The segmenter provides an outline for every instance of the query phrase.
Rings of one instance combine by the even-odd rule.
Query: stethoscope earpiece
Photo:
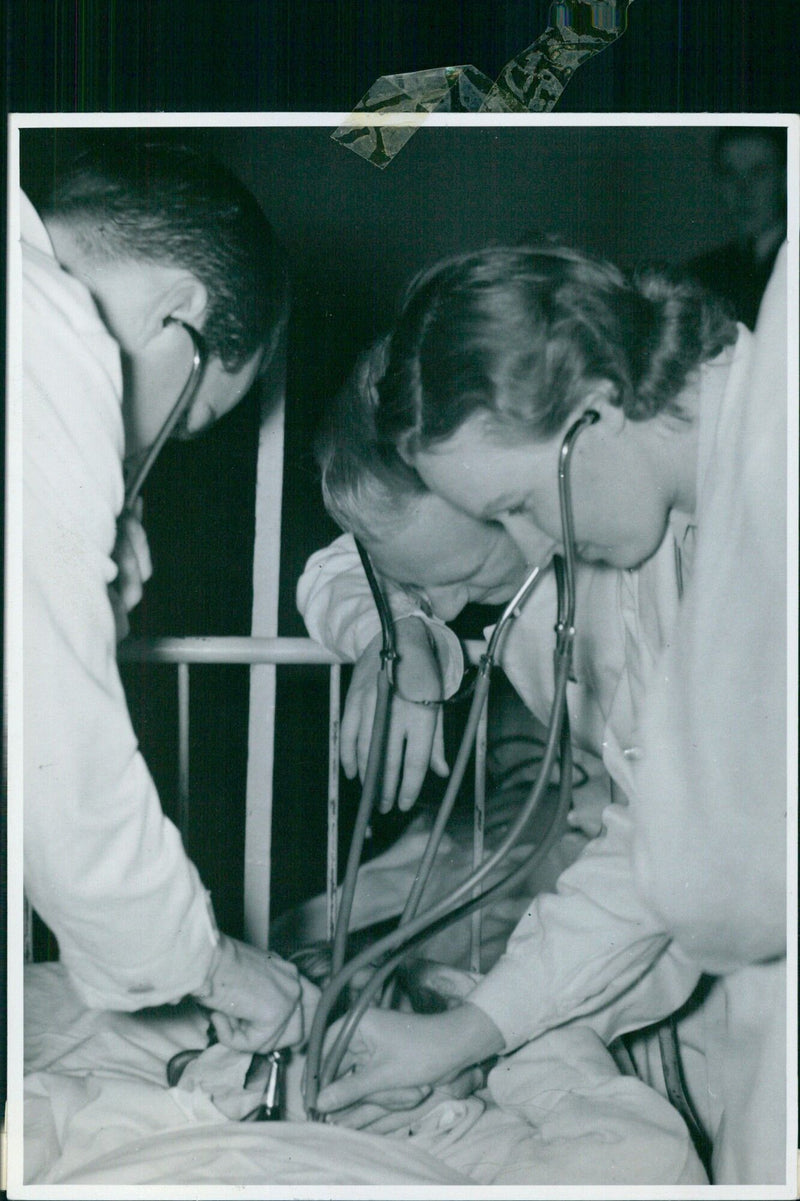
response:
[[[189,335],[193,344],[193,357],[189,375],[179,396],[137,472],[126,488],[125,497],[125,508],[130,510],[137,500],[145,481],[161,450],[180,420],[186,413],[196,398],[208,358],[207,351],[204,340],[199,332],[186,322],[177,317],[167,316],[163,322],[164,329],[171,324],[180,325]]]

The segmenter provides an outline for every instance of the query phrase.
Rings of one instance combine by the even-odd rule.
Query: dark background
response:
[[[626,34],[575,73],[556,111],[597,113],[600,129],[420,131],[383,172],[330,140],[330,129],[214,129],[181,134],[227,161],[257,195],[289,252],[295,301],[289,335],[281,584],[280,634],[304,633],[293,604],[294,583],[309,553],[336,534],[322,511],[310,447],[312,429],[357,354],[390,320],[398,291],[413,271],[447,253],[540,230],[554,232],[630,267],[656,259],[675,265],[727,236],[706,163],[709,131],[676,125],[656,130],[603,128],[603,112],[792,111],[798,107],[792,47],[798,43],[789,5],[634,0]],[[241,0],[224,3],[34,3],[15,0],[7,15],[8,100],[11,111],[109,112],[297,110],[347,112],[380,74],[471,62],[491,77],[546,28],[548,3],[456,3],[449,0],[372,0],[368,5],[326,0]],[[147,485],[144,504],[156,571],[134,623],[139,633],[249,633],[258,397],[252,397],[198,444],[168,447]],[[213,894],[221,926],[239,932],[246,724],[247,673],[236,669],[195,670],[192,854]],[[274,866],[277,910],[322,885],[322,863],[313,852],[323,837],[326,696],[324,675],[309,670],[279,682]],[[172,719],[174,684],[166,669],[136,669],[125,674],[135,724],[168,811],[174,789],[172,747],[162,732]],[[35,193],[46,185],[59,155],[70,156],[85,134],[24,133],[23,182]],[[378,846],[397,832],[396,818],[376,827]]]

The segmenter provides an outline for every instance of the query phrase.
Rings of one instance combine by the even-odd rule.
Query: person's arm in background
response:
[[[164,817],[152,779],[138,749],[116,663],[116,627],[108,590],[117,575],[112,555],[122,497],[122,431],[118,350],[106,333],[83,286],[64,274],[43,247],[25,251],[23,294],[24,400],[23,412],[24,832],[25,887],[30,901],[57,937],[60,956],[79,995],[91,1007],[132,1011],[198,994],[221,1013],[220,1038],[256,1050],[301,1036],[300,986],[295,968],[218,934],[207,894],[174,826]]]
[[[786,248],[780,254],[757,321],[750,371],[718,461],[717,476],[702,516],[695,564],[675,635],[647,704],[642,739],[646,753],[639,766],[633,809],[635,821],[634,860],[640,891],[684,949],[710,972],[785,954],[786,922],[786,764],[787,730],[786,559],[787,440],[786,315]]]
[[[373,597],[352,534],[343,534],[310,557],[297,584],[296,603],[311,638],[348,661],[355,663],[380,631],[380,622]],[[463,657],[458,639],[443,622],[424,613],[415,600],[401,587],[383,580],[383,589],[395,622],[414,616],[429,628],[443,672],[445,696],[457,690],[463,671]]]
[[[441,708],[414,704],[413,700],[437,700],[456,691],[463,671],[463,656],[458,638],[441,622],[424,614],[413,599],[401,588],[384,582],[384,591],[395,621],[394,631],[399,658],[393,672],[400,695],[393,696],[386,765],[383,775],[381,810],[390,809],[396,797],[400,809],[409,809],[416,799],[429,767],[442,777],[449,773],[443,748]],[[355,664],[341,725],[341,761],[347,777],[364,776],[374,716],[381,647],[380,621],[352,534],[346,534],[310,557],[297,586],[297,607],[312,638]]]

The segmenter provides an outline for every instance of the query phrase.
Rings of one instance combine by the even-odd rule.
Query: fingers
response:
[[[405,1092],[405,1086],[402,1082],[398,1085],[396,1069],[382,1057],[374,1058],[375,1045],[369,1029],[369,1022],[362,1022],[346,1054],[337,1079],[320,1090],[315,1107],[322,1113],[337,1112],[349,1109],[382,1094]],[[335,1026],[326,1036],[326,1046],[330,1044],[336,1032]]]
[[[444,755],[442,710],[433,711],[416,709],[411,715],[408,727],[402,785],[398,798],[398,806],[401,811],[406,811],[415,803],[429,768],[442,778],[449,776],[449,768]]]
[[[370,736],[374,716],[375,700],[373,696],[371,709],[367,704],[363,689],[351,685],[347,695],[340,730],[340,756],[343,769],[347,778],[353,779],[359,770],[361,757],[360,743],[365,727],[367,727],[367,745]]]
[[[439,1087],[451,1096],[457,1099],[463,1099],[471,1095],[477,1090],[483,1087],[484,1081],[484,1071],[476,1065],[459,1072],[453,1074],[440,1083]]]
[[[152,564],[147,538],[138,516],[131,513],[125,513],[119,521],[114,552],[114,558],[118,567],[116,587],[121,602],[127,613],[141,601],[144,585],[152,574]]]
[[[108,585],[108,595],[112,608],[114,616],[116,636],[117,643],[123,641],[128,635],[130,631],[130,625],[127,613],[127,609],[119,595],[114,584]]]
[[[245,1046],[246,1034],[241,1020],[220,1012],[212,1012],[210,1016],[210,1022],[213,1027],[220,1044],[236,1050],[244,1051],[250,1048]],[[261,1035],[262,1042],[264,1038],[263,1031]]]
[[[400,810],[409,810],[416,800],[430,765],[442,777],[450,773],[444,757],[441,713],[402,698],[403,687],[413,698],[432,699],[442,696],[440,670],[423,622],[414,619],[401,623],[396,632],[402,667],[399,692],[393,699],[379,810],[383,813],[389,812],[396,798]],[[369,644],[355,665],[341,726],[341,762],[346,775],[352,779],[357,772],[363,781],[367,769],[377,696],[377,677],[380,664],[380,637]]]
[[[368,1120],[390,1111],[405,1111],[415,1108],[432,1093],[431,1085],[414,1085],[395,1087],[388,1085],[386,1066],[368,1067],[356,1068],[321,1090],[317,1099],[316,1107],[320,1112],[335,1113],[337,1124],[357,1124],[351,1121],[357,1110],[373,1110]],[[367,1117],[365,1112],[359,1115],[358,1125],[364,1124],[361,1119]]]
[[[335,1125],[350,1129],[361,1130],[370,1128],[374,1130],[377,1123],[388,1115],[386,1110],[379,1105],[371,1102],[364,1102],[343,1110],[339,1110],[329,1116]],[[396,1114],[391,1115],[397,1121]]]
[[[368,645],[355,664],[346,700],[340,733],[341,740],[340,755],[343,768],[348,778],[354,778],[357,772],[363,777],[365,770],[377,697],[377,679],[380,662],[381,638],[380,633]]]
[[[402,784],[397,796],[398,808],[402,811],[407,811],[413,806],[420,792],[429,766],[431,749],[430,744],[425,745],[408,740],[405,745],[405,757],[403,767]]]
[[[287,1023],[278,1028],[258,1025],[255,1023],[215,1012],[210,1019],[220,1043],[234,1050],[243,1052],[265,1054],[273,1050],[292,1045],[299,1040],[299,1030],[302,1024],[302,1019],[293,1014]]]
[[[385,1110],[407,1110],[416,1106],[430,1095],[432,1089],[430,1085],[422,1086],[409,1086],[373,1094],[370,1099],[375,1104],[380,1106]]]
[[[210,1019],[220,1043],[235,1050],[247,1052],[265,1054],[273,1050],[296,1045],[303,1040],[305,1027],[303,1011],[297,1004],[283,1018],[267,1023],[254,1021],[218,1011],[211,1012]]]
[[[411,808],[416,801],[425,779],[436,742],[436,732],[441,719],[438,712],[395,698],[393,705],[392,722],[384,779],[381,811],[385,812],[390,809],[396,794],[399,810],[405,811]],[[449,774],[441,745],[439,752],[439,767],[444,769],[443,775]]]
[[[116,582],[118,594],[126,612],[130,612],[139,602],[143,594],[143,582],[139,569],[135,551],[127,541],[118,544],[115,556],[118,568],[118,574]]]
[[[412,1114],[431,1094],[431,1087],[398,1090],[374,1095],[364,1102],[332,1114],[331,1119],[337,1125],[352,1129],[368,1129],[376,1133],[389,1134],[408,1126]]]
[[[139,574],[143,582],[147,582],[152,574],[152,563],[147,536],[138,516],[136,519],[128,523],[127,532],[133,552],[136,558]]]
[[[388,1135],[396,1135],[402,1131],[411,1136],[414,1132],[413,1127],[415,1123],[419,1121],[420,1114],[426,1112],[428,1107],[424,1104],[409,1110],[393,1112],[383,1112],[381,1116],[371,1122],[363,1128],[373,1134]]]
[[[306,978],[300,977],[301,989],[300,1009],[302,1017],[302,1040],[305,1041],[309,1035],[320,996],[320,989]]]
[[[221,935],[216,963],[207,988],[196,996],[212,1013],[212,1018],[219,1040],[234,1049],[263,1052],[301,1042],[306,1029],[306,1016],[316,1004],[317,992],[309,982],[302,986],[296,968],[279,957]]]
[[[389,811],[392,807],[397,790],[404,759],[404,752],[407,752],[405,730],[401,722],[397,722],[393,714],[390,727],[383,767],[383,775],[382,794],[378,810],[383,814]],[[410,803],[416,798],[415,792]]]
[[[437,713],[436,723],[430,760],[430,767],[439,777],[446,778],[449,774],[449,766],[446,761],[444,749],[443,720],[443,714],[440,708]]]
[[[365,778],[369,756],[374,720],[375,709],[377,702],[377,688],[374,692],[370,692],[369,699],[365,697],[362,702],[362,720],[360,724],[357,741],[357,751],[358,775],[362,782]]]
[[[373,1092],[385,1089],[386,1082],[375,1076],[375,1072],[364,1069],[339,1078],[321,1090],[317,1099],[316,1107],[319,1112],[325,1113],[334,1112],[348,1108],[370,1096]]]

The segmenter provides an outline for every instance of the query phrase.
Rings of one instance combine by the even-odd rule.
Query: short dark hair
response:
[[[237,370],[270,339],[287,312],[288,288],[283,256],[270,225],[254,197],[234,175],[215,160],[180,144],[142,139],[135,131],[116,131],[82,154],[57,178],[42,215],[72,223],[78,228],[88,253],[100,260],[127,259],[173,265],[188,269],[208,290],[208,310],[202,333],[210,356],[219,358],[227,371]]]
[[[645,420],[663,411],[682,416],[678,398],[692,371],[737,339],[736,325],[724,308],[695,283],[649,272],[629,281],[615,266],[563,246],[494,247],[441,262],[417,278],[407,294],[392,338],[386,371],[379,386],[378,432],[386,441],[406,444],[411,453],[449,437],[473,414],[486,413],[498,431],[506,429],[544,440],[555,434],[583,402],[592,383],[608,379],[615,387],[614,401],[632,421]]]

